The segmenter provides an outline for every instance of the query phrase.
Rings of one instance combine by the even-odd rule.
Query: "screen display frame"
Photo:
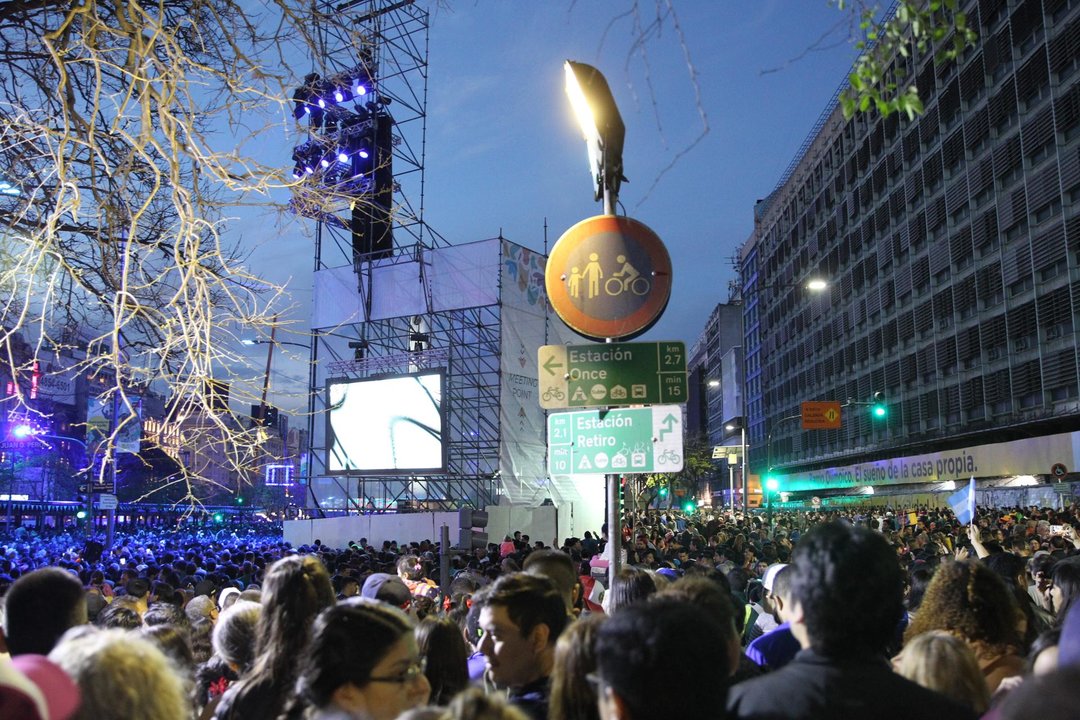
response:
[[[446,368],[420,370],[415,372],[386,374],[362,378],[341,378],[328,380],[326,384],[326,399],[327,405],[325,467],[327,475],[346,476],[389,475],[428,475],[445,473],[447,469],[447,428],[448,424],[446,396],[447,378]],[[425,377],[437,377],[440,394],[437,413],[439,425],[439,458],[438,465],[395,464],[389,467],[375,467],[374,463],[362,465],[358,462],[364,458],[350,458],[354,467],[343,467],[347,455],[344,448],[339,447],[338,438],[334,425],[337,417],[339,425],[347,421],[341,409],[334,407],[332,389],[338,386],[374,386],[388,381],[416,379]],[[393,419],[387,411],[387,426]],[[392,431],[388,427],[385,435],[389,436]],[[354,402],[360,403],[364,400],[358,397]]]

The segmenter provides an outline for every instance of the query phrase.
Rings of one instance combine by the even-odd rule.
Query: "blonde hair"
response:
[[[156,720],[187,720],[192,711],[181,674],[163,652],[151,642],[123,630],[111,629],[66,634],[48,657],[70,675],[79,687],[82,702],[72,720],[99,720],[103,718],[152,718]]]
[[[924,687],[938,692],[972,709],[980,715],[988,709],[990,702],[990,695],[986,680],[969,645],[959,637],[941,630],[934,630],[917,635],[909,640],[897,660],[897,670],[900,675]]]

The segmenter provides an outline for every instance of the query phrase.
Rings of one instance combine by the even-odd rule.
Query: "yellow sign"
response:
[[[808,401],[801,403],[801,425],[803,430],[826,429],[840,429],[842,425],[840,401]]]

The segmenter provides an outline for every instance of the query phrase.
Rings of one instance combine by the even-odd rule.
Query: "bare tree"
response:
[[[264,281],[245,267],[245,251],[223,239],[226,209],[256,196],[269,204],[268,193],[287,184],[279,168],[240,155],[235,149],[238,128],[276,126],[279,132],[291,122],[286,86],[294,80],[287,57],[311,46],[312,17],[284,0],[268,6],[231,0],[163,0],[145,5],[135,0],[0,2],[0,55],[8,70],[0,80],[0,157],[9,192],[0,196],[0,358],[13,378],[26,377],[35,363],[63,350],[75,350],[78,371],[104,381],[100,394],[118,410],[116,426],[102,449],[110,463],[124,424],[132,419],[131,387],[166,387],[173,423],[197,415],[207,420],[187,428],[181,441],[189,447],[200,447],[199,433],[229,446],[221,455],[232,469],[228,476],[243,479],[260,453],[259,438],[242,421],[214,404],[211,380],[243,381],[242,359],[233,352],[235,333],[265,331],[287,300],[282,289]],[[177,481],[186,484],[188,499],[197,501],[216,481],[192,463]],[[13,349],[16,335],[30,339],[34,349],[28,356]],[[7,405],[30,406],[21,388]],[[278,37],[294,37],[294,47],[282,47]]]

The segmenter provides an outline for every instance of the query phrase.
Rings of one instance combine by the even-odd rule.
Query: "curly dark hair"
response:
[[[930,630],[947,630],[969,641],[981,641],[993,646],[1006,646],[1021,647],[1017,626],[1020,611],[1012,594],[998,575],[979,561],[971,559],[943,564],[932,578],[918,612],[905,633],[905,641]]]

